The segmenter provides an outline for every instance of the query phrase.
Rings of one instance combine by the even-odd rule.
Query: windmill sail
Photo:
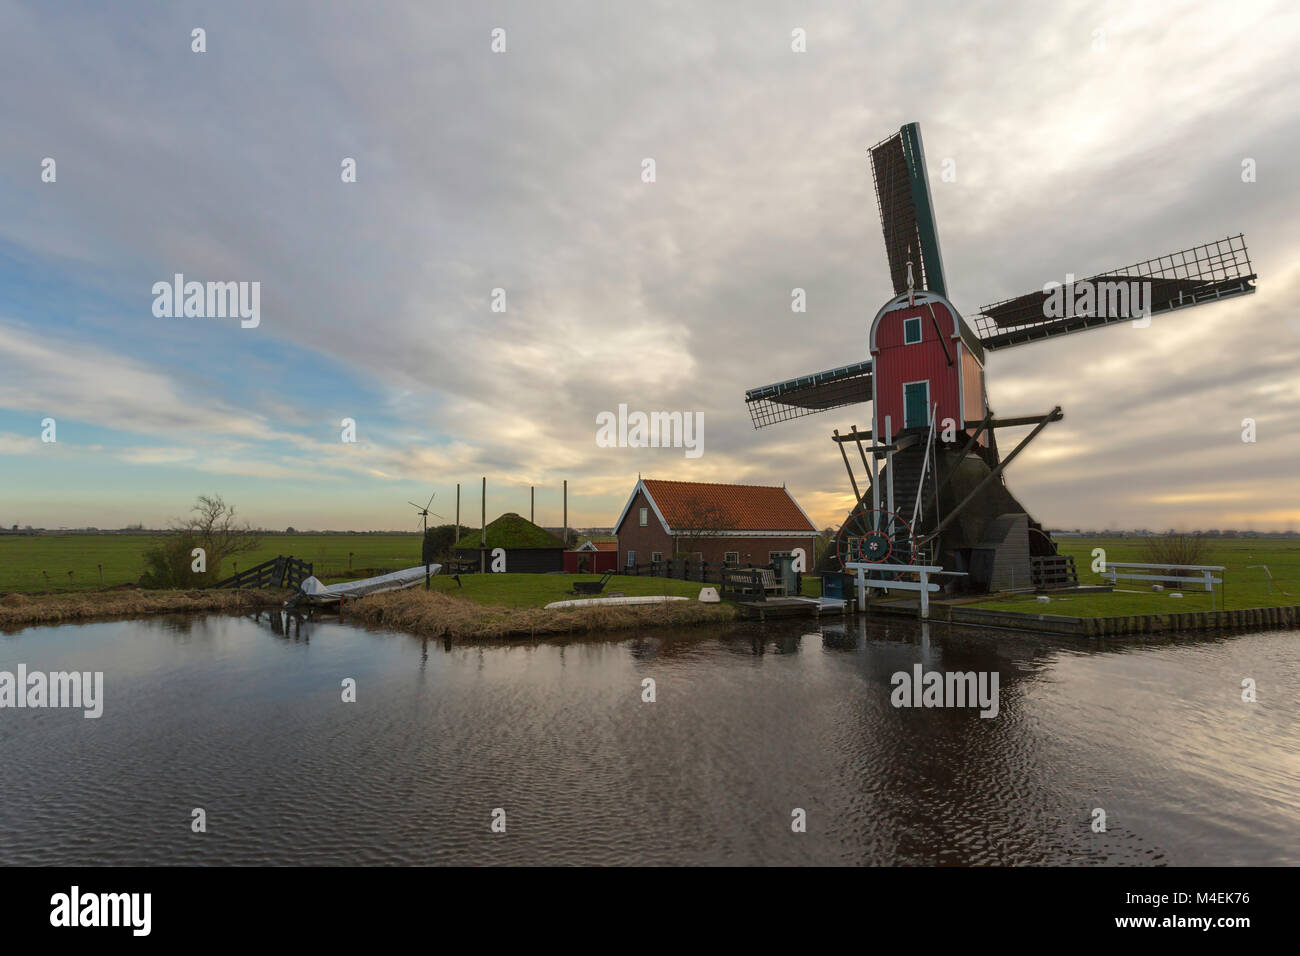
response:
[[[1255,277],[1243,235],[1238,235],[1102,273],[1058,288],[1037,291],[983,307],[974,320],[985,349],[996,350],[1255,292]]]
[[[872,401],[872,362],[868,360],[850,365],[748,390],[745,398],[755,429],[773,424],[852,404]]]
[[[927,289],[946,296],[947,292],[932,201],[927,177],[919,124],[912,123],[870,149],[873,178],[894,292],[900,294],[908,290],[908,262],[912,262],[915,287]]]

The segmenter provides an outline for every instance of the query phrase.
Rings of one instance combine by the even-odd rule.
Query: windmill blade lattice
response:
[[[1041,290],[984,306],[974,320],[983,346],[990,351],[1136,319],[1131,284],[1140,282],[1139,296],[1144,302],[1143,313],[1153,315],[1255,292],[1255,278],[1244,237],[1240,234],[1078,280],[1061,291],[1061,300],[1072,300],[1075,288],[1091,285],[1094,291],[1094,304],[1090,314],[1049,315],[1049,302],[1055,293]]]

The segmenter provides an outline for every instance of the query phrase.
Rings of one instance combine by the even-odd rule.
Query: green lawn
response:
[[[461,587],[449,576],[437,575],[432,580],[433,588],[449,594],[463,596],[485,605],[519,607],[540,607],[553,601],[570,600],[579,597],[568,593],[575,581],[599,581],[600,575],[523,574],[500,573],[460,575]],[[638,576],[615,576],[609,580],[601,596],[608,596],[614,592],[622,592],[625,596],[670,595],[696,599],[703,585],[697,582],[688,582],[660,577]]]
[[[142,553],[159,539],[148,535],[79,534],[75,535],[0,536],[0,594],[94,589],[100,587],[99,565],[103,565],[103,584],[108,587],[136,582],[143,570]],[[281,554],[291,555],[311,562],[316,575],[348,574],[349,565],[354,570],[395,570],[419,565],[421,542],[419,534],[362,535],[288,534],[263,535],[260,549],[232,560],[240,568],[248,568]],[[221,569],[226,576],[235,571],[230,560]]]
[[[1216,586],[1215,609],[1237,609],[1300,604],[1300,539],[1230,539],[1207,539],[1207,548],[1197,564],[1226,566],[1226,595]],[[1053,595],[1051,604],[1038,604],[1033,594],[979,603],[982,608],[1082,617],[1104,617],[1211,610],[1211,595],[1203,590],[1182,589],[1182,600],[1149,590],[1151,582],[1119,580],[1114,593],[1090,595]],[[1093,548],[1104,548],[1107,560],[1143,562],[1142,539],[1094,537],[1057,539],[1062,552],[1074,556],[1081,584],[1104,584],[1100,575],[1091,571]],[[1251,565],[1265,565],[1274,576],[1270,594],[1264,569]]]

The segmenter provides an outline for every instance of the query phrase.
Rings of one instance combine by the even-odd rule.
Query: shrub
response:
[[[1144,563],[1169,567],[1201,564],[1205,548],[1205,543],[1202,534],[1171,534],[1146,539],[1143,546]]]
[[[199,587],[216,582],[220,564],[214,566],[209,555],[206,573],[197,573],[192,570],[193,549],[200,546],[196,536],[188,532],[179,532],[144,553],[144,572],[139,582],[142,587],[156,589],[179,589]]]

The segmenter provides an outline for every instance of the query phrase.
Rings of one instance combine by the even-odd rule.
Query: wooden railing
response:
[[[223,589],[298,588],[307,577],[312,576],[312,564],[290,556],[278,556],[252,568],[237,573],[211,586],[213,588]]]
[[[1078,587],[1078,577],[1073,555],[1059,555],[1031,556],[1031,568],[1032,584],[1035,589],[1046,589],[1072,587]]]
[[[776,572],[776,564],[758,565],[735,565],[677,559],[649,563],[623,566],[616,572],[624,575],[664,577],[710,584],[723,584],[723,576],[730,571],[740,570],[745,571],[757,569]],[[802,580],[803,573],[799,572],[799,579]]]

